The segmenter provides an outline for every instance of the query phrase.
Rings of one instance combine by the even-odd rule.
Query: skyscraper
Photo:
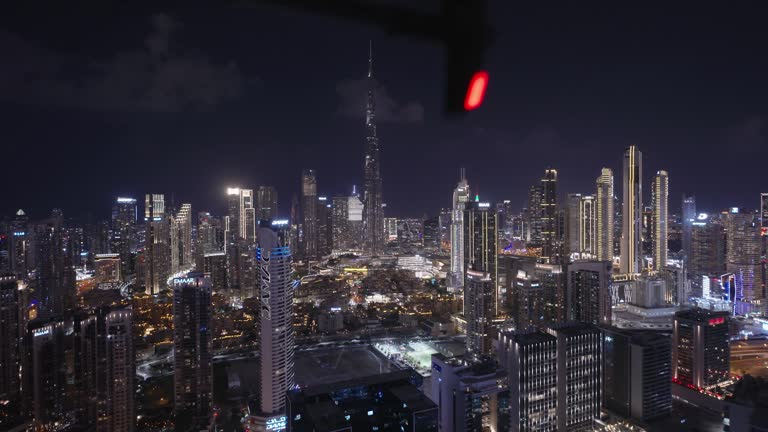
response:
[[[470,200],[470,190],[463,167],[460,172],[460,179],[453,193],[453,203],[452,218],[450,236],[450,272],[447,283],[449,291],[456,291],[463,287],[464,281],[464,267],[465,263],[464,256],[464,212],[466,207]]]
[[[549,262],[559,262],[560,258],[560,242],[557,215],[557,171],[553,169],[547,169],[541,181],[541,232],[543,244],[542,247],[542,258]]]
[[[732,212],[726,215],[726,222],[727,240],[726,269],[728,273],[733,273],[735,277],[735,290],[742,295],[745,302],[750,305],[751,311],[743,311],[755,313],[760,312],[765,314],[766,300],[763,290],[764,279],[761,258],[762,247],[761,228],[754,213]]]
[[[54,209],[50,218],[36,226],[35,233],[37,275],[34,296],[38,303],[38,310],[41,318],[47,318],[53,315],[62,315],[74,308],[76,298],[75,274],[70,255],[65,252],[65,234],[63,216],[60,210]]]
[[[467,324],[466,350],[469,355],[477,359],[491,352],[490,324],[496,313],[496,303],[494,286],[489,273],[467,269],[464,290],[464,312]]]
[[[74,322],[74,341],[76,357],[75,366],[75,381],[78,386],[78,401],[81,412],[81,422],[100,431],[133,431],[135,420],[135,364],[132,328],[132,310],[128,308],[120,309],[98,308],[93,313],[81,317]]]
[[[494,302],[485,309],[493,315],[486,317],[489,321],[495,317],[498,311],[498,250],[497,215],[488,202],[472,202],[464,212],[464,271],[473,270],[477,272],[487,273],[491,281],[490,289],[492,289]]]
[[[257,222],[264,219],[272,220],[277,219],[278,209],[278,194],[276,190],[273,186],[258,186],[256,190],[255,204],[256,210],[256,220]]]
[[[653,184],[653,227],[652,231],[653,237],[653,269],[660,272],[667,265],[668,249],[668,229],[669,221],[668,206],[669,184],[668,175],[667,171],[662,170],[657,172]]]
[[[228,232],[228,237],[233,241],[240,239],[244,239],[251,242],[255,241],[256,225],[256,214],[254,193],[252,189],[235,188],[227,188],[228,206],[228,222],[225,227]]]
[[[119,254],[120,258],[122,272],[125,274],[133,274],[132,259],[131,254],[135,249],[135,232],[137,219],[138,215],[137,210],[137,203],[136,199],[127,197],[118,197],[113,207],[112,218],[112,252]]]
[[[0,402],[0,428],[6,429],[13,425],[16,416],[21,412],[21,389],[19,376],[22,358],[20,348],[22,321],[21,303],[16,275],[9,274],[0,276]]]
[[[568,255],[576,254],[577,259],[593,257],[596,253],[597,234],[596,225],[596,201],[593,195],[569,194],[567,203],[566,214],[566,224],[565,249]]]
[[[331,201],[324,196],[317,197],[317,220],[318,242],[318,254],[321,256],[326,256],[330,254],[333,246],[332,211],[332,206]]]
[[[368,92],[366,110],[366,140],[364,174],[364,216],[363,220],[364,244],[364,253],[375,257],[382,253],[384,242],[382,183],[380,160],[380,148],[376,130],[374,93],[376,84],[373,74],[372,43],[369,50],[368,75]]]
[[[671,346],[670,337],[664,334],[646,330],[626,330],[613,327],[604,327],[603,332],[603,390],[605,407],[623,417],[629,417],[643,422],[670,414],[672,406],[672,397],[670,383]]]
[[[691,385],[697,388],[703,388],[718,384],[727,380],[730,375],[730,349],[729,326],[729,311],[712,311],[704,309],[692,309],[675,313],[673,325],[673,338],[672,375],[673,381],[683,385]]]
[[[210,321],[211,317],[211,287],[210,280],[197,274],[186,277],[173,279],[173,317],[174,327],[173,332],[174,350],[175,430],[206,430],[211,421],[213,382]]]
[[[68,387],[67,353],[70,345],[67,336],[72,330],[72,320],[55,319],[50,321],[44,320],[32,322],[28,327],[27,346],[29,352],[26,366],[27,370],[25,376],[29,379],[24,383],[27,385],[26,396],[30,398],[30,406],[35,425],[44,429],[55,430],[54,426],[55,422],[75,422],[74,414],[71,409],[71,404],[66,391]]]
[[[689,196],[683,195],[682,204],[682,250],[686,265],[686,268],[689,260],[692,247],[691,242],[692,224],[696,218],[696,201],[694,196]]]
[[[602,335],[596,326],[585,324],[566,324],[548,328],[547,332],[557,338],[557,431],[592,430],[600,416],[600,411],[602,400]]]
[[[315,171],[311,169],[305,169],[302,174],[302,203],[303,225],[303,252],[306,259],[310,260],[318,258],[318,246],[317,207],[317,184]]]
[[[621,273],[639,273],[642,268],[642,243],[641,239],[642,225],[642,154],[635,146],[631,146],[624,152],[623,173],[623,211],[622,216],[623,226],[621,244]]]
[[[178,265],[174,272],[178,271],[181,269],[187,269],[191,268],[193,264],[192,257],[192,211],[191,204],[182,204],[181,208],[175,217],[177,241],[176,248],[173,252],[177,257],[178,261]]]
[[[612,318],[610,290],[612,269],[611,261],[576,261],[568,265],[567,298],[569,320],[585,323],[598,324],[610,324]]]
[[[170,221],[165,212],[164,194],[147,194],[145,198],[145,245],[144,249],[145,259],[145,277],[144,282],[147,292],[153,295],[158,293],[166,287],[168,278],[171,274],[171,250]]]
[[[286,393],[294,384],[294,358],[293,303],[292,258],[291,249],[287,245],[287,221],[272,221],[271,226],[263,222],[259,229],[259,243],[256,253],[258,272],[259,299],[261,314],[257,320],[260,339],[260,409],[265,419],[276,414],[284,414],[286,406]]]

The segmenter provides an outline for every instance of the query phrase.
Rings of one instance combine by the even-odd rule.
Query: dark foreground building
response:
[[[438,407],[418,389],[417,385],[421,379],[415,372],[409,370],[395,372],[290,391],[288,395],[287,421],[289,431],[302,432],[394,430],[409,432],[422,432],[437,431],[438,417]]]

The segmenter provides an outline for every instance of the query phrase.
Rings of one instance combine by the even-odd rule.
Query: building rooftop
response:
[[[696,308],[692,309],[680,311],[675,314],[675,319],[684,319],[696,321],[702,321],[702,322],[714,317],[726,317],[730,315],[728,311],[714,311],[706,309]]]

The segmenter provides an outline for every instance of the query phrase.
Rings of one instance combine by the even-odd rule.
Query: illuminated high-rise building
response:
[[[207,430],[211,422],[212,408],[213,379],[211,333],[211,284],[209,279],[197,274],[192,274],[188,277],[173,278],[173,332],[174,350],[175,430]]]
[[[192,211],[191,204],[182,204],[181,208],[175,217],[175,223],[177,239],[176,247],[173,252],[176,256],[178,261],[178,265],[174,272],[184,269],[188,269],[193,266],[192,243]]]
[[[489,273],[467,269],[464,290],[464,312],[467,323],[466,352],[476,359],[491,352],[491,322],[495,316],[496,310],[496,303],[494,286]]]
[[[576,258],[589,258],[595,256],[596,252],[597,235],[596,222],[596,201],[593,195],[569,194],[567,198],[565,240],[565,250],[570,255],[576,254]]]
[[[460,172],[460,179],[453,193],[453,206],[450,236],[450,270],[447,283],[449,291],[458,291],[464,284],[465,257],[464,259],[465,245],[464,213],[467,205],[470,201],[470,190],[463,167]]]
[[[163,194],[147,194],[145,198],[145,230],[144,263],[145,270],[144,279],[144,285],[147,293],[154,295],[158,293],[167,286],[167,280],[171,273],[171,247],[170,220],[165,213],[165,203]]]
[[[277,219],[278,211],[278,194],[276,190],[273,186],[258,186],[255,191],[256,222],[266,219],[271,220]]]
[[[324,196],[317,197],[318,200],[316,209],[317,215],[318,247],[318,252],[319,256],[326,256],[331,253],[333,246],[332,210],[332,206],[331,201]]]
[[[112,239],[111,252],[119,254],[120,258],[121,269],[124,274],[133,274],[132,259],[132,253],[136,250],[135,238],[136,224],[138,216],[136,199],[128,197],[118,197],[113,207],[112,216]]]
[[[63,215],[60,210],[54,208],[51,218],[35,226],[37,279],[35,283],[34,298],[37,302],[39,315],[44,318],[56,315],[62,316],[74,308],[76,299],[75,274],[70,255],[65,252],[65,233]]]
[[[80,408],[80,421],[98,431],[115,431],[128,432],[134,430],[135,418],[135,359],[132,326],[132,310],[128,308],[119,309],[99,308],[87,315],[79,317],[74,322],[74,343],[76,356],[75,367],[75,381],[79,387],[78,404]]]
[[[762,246],[761,229],[755,213],[738,212],[738,208],[733,211],[726,215],[726,235],[727,239],[726,248],[726,269],[728,273],[733,273],[735,277],[736,292],[741,293],[745,303],[750,305],[751,311],[743,311],[754,313],[765,313],[766,299],[763,287],[764,281],[762,257]]]
[[[598,324],[610,324],[612,319],[611,300],[611,285],[612,265],[610,261],[597,261],[579,260],[568,265],[567,290],[568,320],[585,323]]]
[[[315,171],[311,169],[303,170],[302,177],[302,203],[303,225],[303,253],[306,259],[310,260],[318,258],[318,242],[319,234],[318,232],[317,209],[318,202],[317,197],[317,183]]]
[[[553,169],[547,169],[541,181],[541,192],[542,196],[540,206],[542,246],[542,253],[541,257],[546,261],[551,262],[559,262],[560,258],[560,248],[561,242],[559,236],[557,213],[557,171]]]
[[[364,206],[363,229],[364,245],[363,249],[366,254],[373,256],[377,256],[383,252],[384,240],[382,184],[380,153],[380,148],[376,130],[375,109],[375,102],[374,95],[376,82],[373,75],[372,44],[369,51],[368,74],[368,90],[366,110],[366,138],[364,172],[364,196],[363,200]]]
[[[642,154],[635,146],[631,146],[624,152],[623,171],[623,200],[622,217],[623,225],[621,243],[621,273],[639,273],[642,268],[642,208]]]
[[[465,304],[465,314],[469,321],[475,321],[486,326],[495,318],[498,312],[499,295],[498,282],[498,248],[497,215],[489,202],[471,202],[464,211],[464,284],[473,283],[472,290],[465,286],[464,294]],[[471,334],[472,329],[468,327],[468,341],[476,336]],[[482,334],[490,334],[488,329],[478,328]],[[485,348],[477,350],[478,355],[486,352]]]
[[[615,211],[613,207],[614,194],[613,189],[613,171],[609,168],[602,168],[600,175],[595,182],[596,189],[595,194],[595,257],[602,261],[613,261],[613,238],[614,222],[613,217]]]
[[[16,418],[21,412],[21,387],[20,376],[22,360],[21,341],[22,317],[20,293],[16,276],[12,274],[0,275],[0,428],[6,429],[15,423]]]
[[[214,217],[208,212],[199,212],[198,217],[195,256],[196,268],[203,269],[203,259],[206,254],[224,251],[224,233],[222,227],[221,219]]]
[[[696,201],[694,196],[689,196],[683,195],[682,204],[682,250],[686,265],[686,268],[690,259],[690,255],[692,248],[692,224],[696,219]]]
[[[652,196],[653,210],[652,226],[653,262],[653,269],[660,272],[667,265],[668,249],[668,231],[669,219],[668,206],[669,184],[668,175],[667,171],[662,170],[657,172],[653,182],[653,192]]]
[[[256,253],[259,279],[257,296],[259,300],[261,313],[257,321],[260,340],[259,392],[261,413],[266,418],[279,414],[285,414],[287,391],[294,386],[294,358],[293,301],[292,256],[291,249],[287,245],[287,221],[277,220],[269,225],[263,221],[258,232],[259,243]]]
[[[229,241],[234,241],[240,239],[244,239],[251,242],[255,241],[256,225],[256,214],[254,193],[252,189],[235,188],[227,188],[228,206],[228,217],[225,229],[227,229]]]
[[[398,226],[398,219],[393,217],[388,217],[384,219],[385,231],[385,240],[388,242],[392,241],[397,240]]]
[[[67,335],[72,334],[72,321],[59,319],[43,320],[32,321],[28,327],[28,334],[26,339],[27,361],[23,367],[25,380],[23,384],[24,392],[33,418],[34,424],[40,430],[56,430],[55,424],[65,422],[75,422],[74,414],[71,409],[72,405],[67,392],[70,375],[67,366],[67,359],[71,343]]]
[[[673,325],[672,356],[672,380],[679,384],[703,388],[719,384],[727,380],[730,376],[730,348],[729,325],[729,311],[712,311],[704,309],[692,309],[675,313]]]

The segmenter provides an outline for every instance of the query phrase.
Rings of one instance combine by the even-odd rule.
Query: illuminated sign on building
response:
[[[734,214],[739,213],[739,208],[737,207],[731,207],[730,209],[730,213]]]
[[[490,203],[486,202],[480,202],[479,204],[478,202],[478,207],[483,208],[488,208],[490,207]]]
[[[24,236],[26,233],[23,231],[17,231],[13,233],[13,235],[18,237],[20,236]]]
[[[697,217],[698,220],[706,220],[708,218],[708,214],[706,213],[699,213]]]
[[[192,284],[195,282],[195,278],[187,277],[189,278],[177,278],[173,280],[174,285],[185,285]]]
[[[287,220],[274,220],[272,223],[273,226],[285,226],[289,224],[289,221]]]
[[[117,203],[136,203],[136,199],[132,198],[120,197],[117,198]]]
[[[287,416],[280,416],[278,417],[273,417],[266,420],[265,427],[267,431],[284,431],[287,426]]]

